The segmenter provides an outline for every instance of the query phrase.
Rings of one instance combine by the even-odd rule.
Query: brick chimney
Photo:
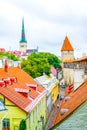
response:
[[[7,59],[5,59],[4,66],[4,71],[7,72],[8,72],[8,63]]]

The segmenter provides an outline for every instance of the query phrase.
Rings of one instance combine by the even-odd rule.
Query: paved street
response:
[[[59,97],[55,103],[55,105],[54,105],[49,117],[46,125],[44,129],[45,130],[50,130],[48,129],[52,128],[53,123],[55,119],[56,115],[58,112],[59,107],[61,104],[62,100],[60,100]],[[60,86],[59,92],[60,96],[58,97],[62,96],[61,97],[65,96],[65,88],[61,88]]]

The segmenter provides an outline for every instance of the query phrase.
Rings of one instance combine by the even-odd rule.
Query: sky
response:
[[[19,42],[21,38],[21,33],[22,19],[24,16],[24,22],[26,39],[27,39],[28,48],[37,48],[38,45],[39,51],[48,52],[52,53],[58,56],[62,55],[61,54],[61,48],[64,40],[67,35],[74,49],[75,58],[76,57],[81,57],[83,53],[84,54],[87,53],[87,1],[85,0],[0,0],[0,48],[4,48],[7,50],[11,50],[11,51],[15,50],[19,50]]]

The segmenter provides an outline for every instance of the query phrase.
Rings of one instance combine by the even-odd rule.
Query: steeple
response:
[[[25,36],[25,32],[24,23],[24,18],[22,18],[22,27],[21,38],[20,43],[27,43]]]

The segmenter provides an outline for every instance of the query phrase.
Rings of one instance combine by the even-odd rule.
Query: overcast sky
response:
[[[18,50],[19,48],[19,43],[21,36],[21,31],[22,17],[24,17],[25,27],[25,33],[28,44],[28,48],[34,48],[39,47],[39,51],[48,51],[57,55],[58,57],[60,54],[60,50],[66,35],[67,35],[69,39],[75,50],[75,57],[79,57],[82,56],[82,52],[87,54],[87,0],[0,0],[0,48],[2,47],[6,49],[7,50]]]

